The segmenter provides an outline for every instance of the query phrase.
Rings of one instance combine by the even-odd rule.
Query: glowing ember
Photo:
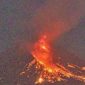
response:
[[[52,83],[57,81],[61,81],[66,79],[69,78],[74,78],[81,81],[85,82],[85,74],[84,76],[80,75],[78,75],[72,72],[68,69],[62,65],[61,65],[58,63],[54,63],[52,56],[54,56],[52,54],[52,50],[50,46],[46,36],[45,36],[41,37],[41,38],[36,44],[35,42],[34,49],[31,51],[33,52],[31,52],[35,59],[28,65],[28,69],[34,64],[36,64],[36,68],[38,72],[36,73],[40,73],[39,76],[38,80],[34,83],[36,84],[41,83],[45,81],[51,82]],[[81,70],[79,71],[84,70],[85,70],[85,67],[83,67],[81,68],[76,65],[70,64],[68,64],[68,67],[71,68],[76,69],[74,68],[78,68]]]
[[[44,79],[41,77],[34,83],[37,84],[39,83],[40,84],[44,82]]]

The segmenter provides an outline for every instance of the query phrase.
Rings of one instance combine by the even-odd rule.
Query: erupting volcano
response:
[[[35,82],[36,84],[41,83],[45,81],[51,82],[52,83],[58,81],[63,81],[69,78],[73,78],[79,80],[83,82],[85,82],[85,75],[83,75],[75,74],[75,73],[71,71],[63,65],[57,62],[55,64],[53,57],[53,51],[51,47],[48,39],[46,35],[43,36],[39,38],[41,39],[37,40],[39,41],[35,43],[34,46],[33,50],[31,52],[32,56],[33,54],[34,59],[30,64],[29,62],[28,69],[30,69],[30,67],[34,64],[36,64],[35,67],[37,71],[39,77]],[[76,69],[77,68],[75,64],[74,66],[69,64],[68,67]],[[80,70],[81,71],[82,71],[81,67]]]

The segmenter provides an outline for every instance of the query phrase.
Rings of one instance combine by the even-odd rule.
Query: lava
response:
[[[49,45],[48,44],[47,38],[48,37],[45,36],[41,37],[41,38],[38,43],[36,43],[32,52],[32,54],[37,61],[46,67],[51,67],[51,64],[53,64],[52,61],[52,55],[51,57],[52,53],[51,55],[51,49]]]
[[[29,70],[30,68],[33,64],[37,64],[35,66],[37,70],[37,74],[39,71],[39,76],[35,83],[36,84],[41,83],[45,81],[51,82],[52,83],[58,81],[63,81],[69,78],[72,78],[85,82],[85,75],[80,75],[75,73],[71,71],[67,68],[59,63],[58,62],[54,63],[53,56],[52,48],[51,47],[49,42],[48,41],[47,36],[43,35],[45,36],[43,36],[38,40],[39,41],[35,43],[34,46],[34,47],[31,53],[33,55],[34,59],[31,63],[30,62],[28,66],[27,66]],[[71,64],[66,65],[70,68],[76,69],[77,68],[81,69],[79,70],[81,71],[85,69],[85,67],[80,68],[79,66]]]

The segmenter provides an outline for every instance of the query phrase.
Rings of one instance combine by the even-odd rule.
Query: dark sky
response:
[[[85,60],[85,0],[49,0],[0,0],[0,53],[7,52],[8,47],[13,49],[13,45],[14,47],[17,46],[19,44],[34,42],[41,33],[42,35],[43,31],[49,32],[48,33],[48,35],[51,30],[53,35],[55,29],[52,29],[49,31],[50,28],[45,28],[51,26],[49,24],[57,22],[60,20],[61,21],[65,21],[69,23],[61,29],[65,29],[66,30],[62,33],[59,34],[61,35],[57,40],[57,36],[54,38],[57,46],[60,46],[64,48],[70,52],[78,56],[83,60]],[[3,58],[6,58],[7,60],[7,61],[3,59],[3,65],[4,64],[5,64],[4,62],[9,62],[9,56],[6,56],[6,53]],[[5,83],[1,85],[13,85],[11,84],[7,84]],[[66,31],[67,29],[71,29],[67,32]],[[13,57],[12,58],[16,60],[13,55]],[[27,85],[27,84],[23,84],[23,85]],[[57,34],[57,32],[54,33]],[[28,84],[28,85],[32,85],[30,84]],[[12,51],[11,54],[12,56]],[[43,28],[44,26],[44,30]],[[1,59],[1,55],[0,57]],[[8,68],[10,68],[9,66]],[[17,66],[16,68],[18,68]],[[73,83],[72,85],[74,85]],[[16,55],[16,52],[15,53]]]

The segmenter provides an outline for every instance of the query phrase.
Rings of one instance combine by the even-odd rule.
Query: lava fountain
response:
[[[35,43],[34,46],[33,50],[31,52],[32,56],[33,54],[34,60],[32,62],[31,61],[27,67],[28,67],[29,70],[30,68],[33,64],[36,64],[35,67],[38,71],[37,70],[37,74],[39,71],[39,76],[37,80],[36,79],[35,84],[41,83],[45,81],[51,82],[52,83],[58,81],[63,81],[69,78],[72,78],[85,82],[85,75],[80,75],[76,74],[68,69],[64,66],[57,62],[55,63],[53,59],[53,52],[49,42],[46,35],[44,35],[38,40],[39,41]],[[76,68],[76,64],[75,66],[73,66],[69,64],[68,66],[71,68],[72,67]],[[20,73],[23,74],[23,73],[24,72]]]

